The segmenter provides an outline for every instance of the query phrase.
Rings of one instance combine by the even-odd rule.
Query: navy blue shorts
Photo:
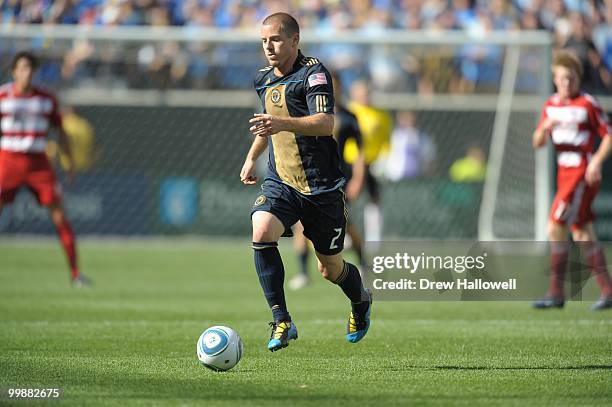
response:
[[[344,192],[340,189],[315,195],[303,195],[287,185],[267,179],[261,187],[263,193],[258,196],[253,205],[251,215],[257,211],[265,211],[273,214],[281,221],[285,228],[285,236],[292,236],[291,227],[300,220],[304,228],[304,234],[313,244],[316,251],[324,255],[333,255],[341,252],[343,248],[347,218],[347,211],[345,203]]]

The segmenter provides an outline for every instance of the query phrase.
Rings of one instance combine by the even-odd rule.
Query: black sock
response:
[[[304,251],[300,252],[299,255],[300,273],[304,275],[304,276],[308,276],[308,265],[309,251],[308,246]]]
[[[369,304],[369,297],[363,286],[360,274],[357,268],[352,264],[344,261],[344,267],[342,272],[339,277],[335,282],[342,289],[346,296],[350,299],[353,313],[355,314],[362,315],[367,311]]]
[[[253,242],[254,256],[255,267],[266,299],[272,311],[272,314],[275,321],[290,321],[291,319],[287,310],[284,293],[284,277],[285,273],[281,257],[276,242]]]

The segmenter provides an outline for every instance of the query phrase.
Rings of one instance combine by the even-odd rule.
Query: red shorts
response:
[[[591,207],[599,190],[600,184],[589,186],[584,178],[584,171],[576,170],[565,170],[559,172],[557,181],[558,185],[556,194],[551,209],[550,216],[550,220],[557,223],[570,226],[573,230],[591,222],[596,218]]]
[[[48,206],[55,202],[59,202],[61,198],[60,188],[51,165],[45,153],[20,153],[0,150],[0,202],[5,203],[9,203],[13,201],[20,187],[25,186],[31,190],[36,197],[40,205],[44,206]]]

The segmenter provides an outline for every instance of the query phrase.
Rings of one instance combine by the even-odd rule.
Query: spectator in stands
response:
[[[425,132],[416,126],[416,117],[414,113],[410,111],[398,112],[396,116],[396,126],[391,136],[390,152],[386,160],[385,173],[386,177],[392,181],[399,181],[403,179],[415,178],[430,173],[436,152],[436,147],[430,136]]]
[[[570,25],[570,31],[569,35],[563,44],[561,44],[564,49],[571,50],[578,58],[584,68],[582,83],[584,90],[593,94],[595,90],[606,86],[605,81],[600,72],[602,65],[602,61],[595,46],[591,40],[589,28],[583,15],[578,12],[572,12],[569,17]]]
[[[460,68],[464,82],[461,88],[470,91],[495,91],[499,85],[501,77],[502,60],[504,47],[498,45],[484,44],[469,44],[461,47],[460,55],[461,59]],[[493,21],[490,15],[479,11],[468,23],[467,31],[477,38],[484,38],[493,31]]]
[[[593,29],[592,37],[598,51],[601,56],[604,65],[608,73],[609,74],[612,69],[612,2],[609,2],[608,6],[596,14],[599,20]]]
[[[486,164],[485,155],[482,149],[476,146],[472,146],[467,149],[465,156],[455,161],[452,165],[449,171],[450,179],[455,182],[483,182],[486,175]]]
[[[491,20],[493,29],[498,30],[512,30],[517,28],[518,26],[516,19],[515,12],[511,7],[508,0],[491,0],[489,4],[488,8],[483,8],[482,12],[488,14]]]
[[[539,79],[539,74],[541,71],[542,56],[540,47],[529,46],[521,47],[521,55],[517,74],[516,87],[516,91],[527,93],[532,91],[540,86]],[[520,28],[523,30],[539,30],[543,29],[537,12],[532,9],[525,9],[520,18]]]
[[[555,35],[557,47],[574,49],[586,66],[583,84],[593,93],[609,92],[611,84],[612,52],[612,1],[606,0],[363,0],[342,2],[319,0],[296,2],[273,0],[7,0],[0,2],[0,18],[3,23],[42,24],[71,24],[113,26],[138,25],[200,27],[218,27],[232,29],[251,28],[264,16],[274,11],[290,11],[299,16],[305,27],[331,37],[337,32],[354,28],[376,36],[385,29],[462,30],[473,34],[486,35],[491,30],[544,29]],[[447,50],[427,50],[419,60],[419,50],[409,50],[409,58],[382,47],[363,48],[354,44],[323,44],[317,54],[331,67],[340,71],[349,83],[365,75],[378,91],[415,91],[421,93],[447,93],[479,91],[498,88],[502,51],[500,47],[482,46],[451,47]],[[207,52],[191,43],[170,46],[148,45],[130,55],[111,55],[115,65],[106,75],[115,75],[107,83],[154,87],[215,86],[233,88],[249,87],[243,75],[251,66],[239,66],[246,58],[236,58],[231,61],[232,67],[225,73],[228,50],[233,53],[235,48],[216,45],[221,51]],[[75,86],[81,78],[98,80],[99,70],[89,67],[103,54],[103,63],[107,63],[108,52],[97,49],[101,45],[91,42],[96,49],[92,52],[73,55],[62,65],[59,61],[65,56],[53,55],[55,62],[47,66],[44,58],[41,72],[49,84],[68,79]],[[527,91],[532,90],[524,74],[518,88]],[[152,84],[144,83],[144,77],[152,72],[155,78]],[[46,47],[44,53],[59,52],[53,47]],[[140,61],[131,67],[125,68],[127,61]],[[43,47],[45,43],[36,40],[34,47]],[[237,53],[243,55],[250,54],[241,49]]]
[[[567,11],[563,0],[545,0],[540,9],[540,18],[545,28],[550,31],[562,36],[566,36],[569,29],[569,22],[567,16]]]

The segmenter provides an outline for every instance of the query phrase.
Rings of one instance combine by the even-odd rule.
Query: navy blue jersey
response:
[[[340,169],[337,143],[332,136],[308,136],[283,131],[270,136],[268,172],[266,178],[274,181],[283,183],[306,195],[314,195],[335,190],[343,186],[346,181]],[[334,114],[334,104],[332,80],[328,71],[318,60],[303,56],[300,51],[290,74],[280,77],[276,76],[271,66],[259,70],[253,82],[263,107],[263,112],[277,116],[302,117],[321,113]]]
[[[336,109],[334,132],[334,138],[338,145],[341,169],[348,181],[352,176],[352,166],[344,158],[344,150],[347,140],[353,139],[356,145],[361,151],[362,145],[362,139],[357,118],[354,114],[349,111],[342,105],[338,105]]]

